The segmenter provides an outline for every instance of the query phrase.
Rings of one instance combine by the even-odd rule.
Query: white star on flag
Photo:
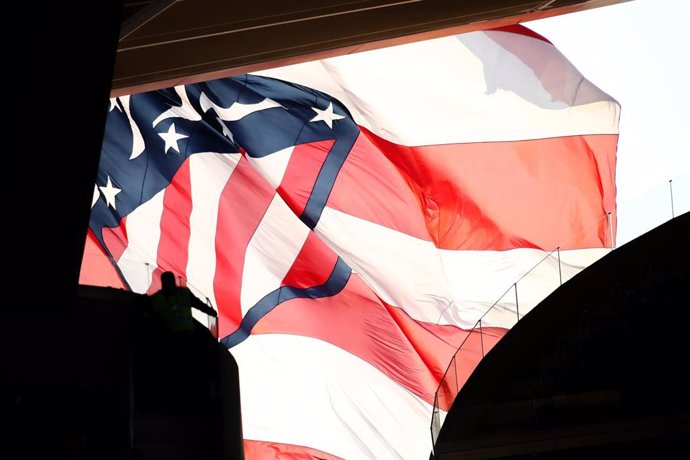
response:
[[[121,192],[121,189],[113,186],[111,180],[110,176],[108,176],[106,185],[98,187],[106,200],[107,206],[109,206],[116,210],[116,203],[115,196]]]
[[[179,140],[190,137],[176,132],[174,123],[173,122],[167,132],[163,133],[158,133],[161,138],[164,139],[165,143],[164,153],[167,154],[170,148],[174,149],[178,154],[180,153],[178,143]]]
[[[331,130],[333,126],[333,121],[336,120],[345,118],[344,116],[337,114],[333,113],[333,105],[330,101],[328,107],[324,110],[314,107],[311,108],[318,114],[309,121],[311,122],[324,121],[328,125]]]

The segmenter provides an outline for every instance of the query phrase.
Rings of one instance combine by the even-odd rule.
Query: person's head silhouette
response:
[[[176,289],[176,282],[174,272],[167,271],[161,274],[161,289],[166,295],[175,293]]]

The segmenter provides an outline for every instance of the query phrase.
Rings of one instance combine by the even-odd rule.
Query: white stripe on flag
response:
[[[215,309],[218,309],[214,293],[214,281],[216,266],[216,232],[220,197],[225,186],[241,157],[239,154],[223,154],[210,152],[192,155],[189,159],[192,209],[190,217],[190,234],[186,272],[188,286],[193,293],[202,299],[208,298]]]
[[[268,441],[312,447],[345,459],[427,459],[431,448],[430,427],[432,407],[391,380],[366,362],[343,350],[328,343],[302,336],[270,334],[255,335],[231,349],[240,369],[241,405],[252,410],[243,410],[243,434],[246,439]]]
[[[494,303],[498,303],[491,312],[484,317],[483,325],[511,328],[515,323],[518,308],[521,317],[530,311],[552,292],[560,286],[560,279],[565,282],[609,252],[608,248],[575,249],[560,252],[560,262],[561,274],[559,278],[559,269],[558,254],[531,248],[523,248],[506,251],[462,251],[440,250],[447,277],[450,281],[455,299],[463,318],[471,319],[474,324]],[[518,295],[517,306],[514,288],[510,287],[517,282]]]
[[[145,293],[151,284],[153,271],[157,268],[157,254],[161,233],[160,224],[163,208],[165,190],[162,190],[127,216],[126,226],[128,245],[118,261],[119,268],[133,291],[139,293]]]
[[[458,319],[451,320],[444,317],[445,312],[452,312],[452,293],[445,278],[442,262],[438,250],[434,244],[330,208],[326,206],[315,230],[319,237],[340,255],[384,301],[392,305],[403,307],[412,318],[426,322],[437,323],[442,318],[441,323],[463,325]]]
[[[547,258],[548,251],[526,248],[504,251],[440,250],[431,243],[327,207],[316,228],[317,234],[346,261],[385,302],[403,308],[413,319],[440,324],[451,324],[470,329],[510,286],[529,272],[519,283],[518,307],[521,315],[525,314],[559,286],[558,256],[555,252]],[[561,251],[561,275],[564,282],[607,253],[606,247]],[[516,311],[515,294],[503,297],[495,310],[487,319],[487,325],[510,327],[514,324]]]
[[[258,74],[287,80],[323,91],[347,105],[357,123],[391,142],[411,146],[534,139],[587,134],[614,134],[618,132],[619,105],[584,78],[561,54],[553,45],[538,39],[514,33],[495,31],[472,33],[420,42],[263,71]],[[510,41],[509,51],[500,44],[507,36]],[[420,88],[419,93],[411,93],[408,88]],[[410,65],[410,56],[414,56],[414,62]]]
[[[253,306],[267,294],[281,286],[281,282],[289,271],[307,238],[310,231],[308,227],[297,217],[280,196],[276,194],[270,204],[262,220],[248,244],[246,252],[242,280],[248,280],[242,283],[241,296],[241,305],[243,316]]]
[[[247,156],[247,159],[250,163],[274,189],[277,189],[280,184],[281,183],[294,149],[294,145],[266,156],[260,157],[255,157]]]

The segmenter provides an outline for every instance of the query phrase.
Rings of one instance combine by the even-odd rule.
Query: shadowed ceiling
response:
[[[208,0],[173,0],[124,1],[122,23],[111,95],[121,95],[228,76],[272,67],[452,34],[495,27],[622,2],[627,0]]]

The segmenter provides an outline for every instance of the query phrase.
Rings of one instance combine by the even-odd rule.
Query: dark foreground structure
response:
[[[132,299],[112,300],[121,294],[79,290],[77,284],[109,97],[113,88],[125,89],[152,83],[167,87],[164,65],[173,61],[162,59],[159,46],[147,46],[152,53],[139,61],[159,68],[145,69],[141,74],[159,73],[159,79],[124,83],[124,72],[139,73],[140,67],[119,65],[119,85],[113,85],[113,73],[123,20],[134,17],[124,14],[125,6],[184,4],[192,2],[103,0],[95,2],[14,3],[7,16],[22,27],[14,27],[5,58],[10,89],[4,96],[12,122],[6,125],[7,172],[13,177],[4,183],[12,192],[4,194],[5,295],[0,324],[2,357],[3,415],[9,414],[5,434],[9,440],[0,446],[0,458],[156,458],[173,458],[171,452],[187,455],[184,448],[176,449],[176,441],[184,442],[184,424],[175,413],[164,415],[165,401],[146,398],[152,388],[165,387],[167,380],[154,372],[149,387],[129,371],[143,362],[129,352],[134,329],[131,325]],[[268,16],[262,3],[245,3],[258,10],[255,16],[242,18],[247,32],[264,31],[264,39],[227,33],[221,36],[242,51],[244,56],[231,55],[226,47],[196,47],[223,51],[232,62],[220,69],[206,68],[171,77],[195,79],[206,72],[239,73],[252,67],[265,68],[295,58],[300,51],[314,57],[325,50],[336,55],[373,40],[404,40],[406,33],[422,33],[481,20],[510,16],[508,23],[539,17],[541,10],[563,8],[562,12],[574,11],[581,5],[603,6],[620,0],[559,0],[552,2],[535,1],[519,2],[519,11],[498,14],[505,10],[490,5],[512,2],[468,2],[489,7],[490,18],[470,11],[453,16],[462,20],[449,24],[442,22],[429,24],[426,14],[390,14],[388,9],[371,9],[362,13],[375,16],[376,22],[353,14],[338,14],[332,18],[350,18],[358,28],[325,26],[315,10],[314,21],[286,22],[285,27],[303,25],[308,34],[289,33],[272,24],[255,24]],[[683,335],[673,335],[685,326],[682,320],[657,311],[649,315],[643,338],[652,330],[665,340],[654,349],[669,350],[679,342],[686,347]],[[674,381],[659,376],[653,394],[674,405],[689,385],[678,376],[687,360],[682,347],[666,360],[672,364]],[[653,361],[635,358],[639,387],[654,378]],[[451,415],[438,444],[439,452],[455,452],[443,446],[455,439],[449,433],[480,433],[456,428]],[[424,30],[414,26],[389,27],[381,18],[407,18],[421,22]],[[314,45],[285,46],[284,37],[304,37]],[[172,46],[169,54],[191,59],[208,57],[206,53],[184,53]],[[305,11],[295,2],[269,2],[296,12]],[[209,393],[209,406],[224,408],[223,397]],[[203,429],[196,440],[203,444],[217,431]],[[239,425],[231,425],[229,443],[234,446]],[[314,31],[343,34],[341,38],[314,36]],[[276,48],[253,53],[248,43]],[[472,379],[456,406],[466,398],[477,379]],[[289,10],[276,20],[296,19]],[[199,9],[209,17],[216,18],[213,9]],[[375,36],[371,24],[385,32]],[[220,450],[232,456],[233,446]],[[416,2],[392,2],[414,7]],[[637,349],[650,341],[640,338]],[[218,445],[211,441],[208,448],[210,452]],[[170,21],[159,27],[173,29]],[[445,0],[431,3],[461,4]],[[175,427],[161,430],[166,423]],[[210,418],[200,424],[208,426]]]
[[[686,213],[614,251],[559,288],[513,328],[485,357],[459,394],[446,419],[435,446],[435,459],[612,459],[687,458],[690,438],[690,387],[688,326],[690,321],[690,214]]]
[[[81,286],[72,311],[72,322],[56,333],[62,343],[53,349],[48,339],[42,361],[24,363],[38,375],[48,362],[56,358],[63,363],[61,376],[46,375],[42,381],[37,375],[33,381],[12,380],[12,438],[17,458],[41,458],[42,454],[53,458],[86,459],[243,459],[238,369],[231,355],[203,326],[195,322],[195,329],[185,338],[168,333],[154,315],[148,297],[116,289]]]

